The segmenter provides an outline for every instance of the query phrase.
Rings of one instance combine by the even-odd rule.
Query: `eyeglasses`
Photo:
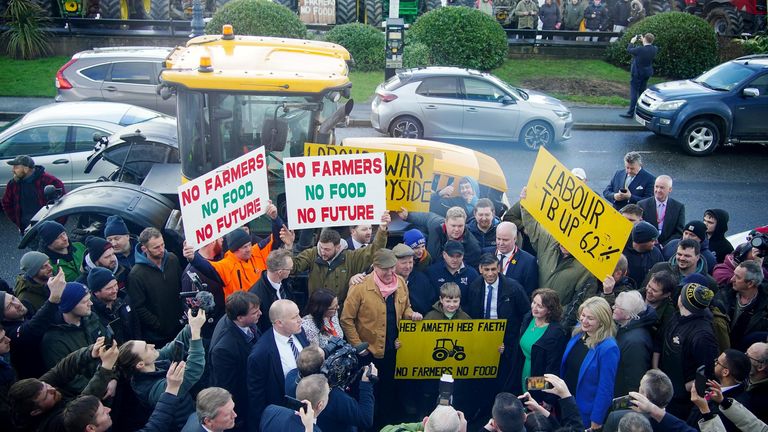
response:
[[[748,356],[749,360],[750,360],[756,363],[761,364],[765,363],[765,361],[763,360],[761,360]]]
[[[277,271],[286,271],[291,272],[292,270],[292,268],[279,268],[281,269],[277,269]]]
[[[716,359],[715,360],[715,365],[719,365],[721,367],[725,369],[727,369],[729,368],[725,365],[719,362],[719,358],[718,358]]]

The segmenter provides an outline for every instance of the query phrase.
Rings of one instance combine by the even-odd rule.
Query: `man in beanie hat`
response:
[[[53,275],[52,267],[47,256],[43,253],[32,251],[24,254],[20,261],[20,267],[21,273],[17,276],[14,289],[14,294],[21,300],[30,304],[33,309],[38,310],[49,296],[49,290],[46,285],[48,281]],[[59,272],[63,272],[62,268]]]
[[[445,243],[441,259],[430,266],[425,273],[436,296],[440,288],[444,283],[451,282],[456,283],[460,288],[462,292],[462,297],[466,299],[467,291],[468,287],[479,277],[479,273],[472,267],[465,265],[464,259],[465,253],[462,243],[452,240],[450,240]]]
[[[338,232],[331,228],[322,229],[316,246],[305,250],[294,257],[293,274],[308,271],[308,285],[310,296],[317,288],[325,288],[335,293],[340,305],[344,304],[349,286],[351,277],[367,270],[370,266],[374,255],[377,250],[386,247],[388,235],[388,225],[391,220],[390,213],[385,211],[381,216],[380,223],[372,243],[368,246],[359,250],[350,251]]]
[[[257,282],[261,276],[261,272],[266,269],[266,258],[273,249],[277,249],[285,243],[285,247],[289,249],[293,246],[293,237],[277,214],[277,208],[270,202],[265,213],[272,219],[272,234],[257,245],[252,244],[250,234],[240,228],[233,231],[226,235],[226,242],[229,249],[220,261],[209,261],[196,252],[192,246],[185,243],[184,248],[184,257],[196,268],[208,277],[214,279],[219,279],[223,282],[223,286],[225,299],[234,292],[247,290]]]
[[[657,243],[659,232],[653,225],[645,221],[639,221],[633,227],[630,237],[630,247],[624,249],[624,254],[627,258],[628,270],[628,276],[636,283],[642,282],[645,279],[648,272],[655,264],[666,261]]]
[[[676,254],[667,261],[659,262],[652,267],[641,285],[645,287],[652,274],[662,270],[666,270],[674,275],[678,283],[681,283],[685,277],[695,273],[699,273],[706,276],[712,281],[706,284],[714,291],[718,289],[714,279],[708,276],[706,261],[700,257],[700,243],[692,239],[683,239],[678,242],[674,239],[673,242],[677,242],[676,250]]]
[[[414,267],[420,271],[425,271],[432,263],[432,257],[426,249],[426,239],[423,233],[415,228],[405,232],[403,235],[403,244],[404,244],[414,250]]]
[[[95,267],[87,274],[87,285],[92,294],[91,300],[93,304],[92,309],[109,335],[113,336],[114,340],[121,344],[132,339],[141,339],[140,327],[138,318],[129,305],[126,292],[120,289],[114,274],[104,267]]]
[[[711,274],[717,262],[714,254],[709,248],[709,242],[706,231],[706,226],[703,221],[694,220],[685,224],[684,230],[682,235],[682,240],[689,239],[693,240],[699,243],[699,254],[701,258],[706,264],[706,273]],[[670,259],[676,253],[678,244],[680,243],[681,239],[676,239],[668,242],[664,247],[663,252],[666,259]]]
[[[82,272],[78,282],[85,283],[91,270],[95,268],[102,268],[107,270],[112,273],[118,284],[118,289],[123,290],[126,286],[129,271],[119,263],[114,249],[111,243],[104,239],[94,236],[88,236],[85,241],[87,251],[82,266]]]
[[[409,290],[409,297],[412,309],[417,312],[424,315],[431,310],[431,306],[437,299],[438,295],[433,288],[424,272],[414,268],[415,250],[405,244],[401,243],[396,245],[393,249],[397,259],[397,263],[395,267],[395,273],[404,280]]]
[[[57,222],[53,221],[45,221],[35,225],[40,241],[39,252],[45,253],[48,257],[53,268],[54,273],[58,273],[58,268],[63,268],[66,280],[70,282],[77,280],[80,276],[80,270],[85,254],[86,246],[78,242],[70,243],[64,226]]]
[[[163,345],[173,339],[181,327],[180,321],[183,311],[182,303],[179,297],[181,290],[181,265],[176,255],[165,249],[165,243],[161,232],[153,227],[148,227],[141,232],[135,255],[136,261],[128,276],[127,292],[131,301],[131,305],[139,319],[142,337],[150,344]]]
[[[660,352],[654,353],[654,359],[659,358],[657,366],[669,376],[673,384],[674,390],[673,398],[667,407],[668,412],[679,418],[687,418],[691,410],[690,389],[694,382],[696,369],[704,364],[706,376],[713,376],[714,361],[720,351],[713,330],[712,315],[708,309],[714,295],[708,287],[695,283],[687,283],[682,289],[678,302],[678,311],[675,312],[664,330]]]
[[[7,162],[12,167],[13,177],[8,183],[2,201],[3,208],[6,215],[22,232],[29,225],[31,218],[48,202],[43,192],[46,186],[51,185],[65,193],[64,185],[58,178],[45,172],[44,166],[36,166],[34,160],[30,157],[23,154]]]
[[[46,288],[49,292],[49,296],[38,310],[28,302],[20,299],[9,293],[0,292],[0,321],[11,341],[12,348],[11,357],[11,363],[16,371],[19,379],[41,376],[47,370],[42,361],[40,350],[40,345],[44,334],[56,317],[61,296],[66,283],[63,272],[60,270],[56,277],[49,277],[46,282]],[[45,256],[44,259],[45,265],[49,265]]]
[[[403,279],[396,275],[397,257],[392,250],[383,248],[376,251],[373,256],[373,272],[365,277],[362,282],[351,287],[345,302],[340,321],[346,338],[353,347],[365,341],[370,345],[364,354],[369,354],[379,371],[380,385],[377,389],[376,400],[382,402],[376,404],[377,418],[391,418],[403,412],[397,399],[394,377],[396,351],[400,345],[397,336],[398,326],[401,319],[407,319],[417,321],[423,318],[421,314],[412,310],[409,298],[409,291]]]
[[[92,314],[91,294],[85,285],[75,282],[68,282],[63,291],[59,305],[59,312],[51,327],[43,337],[41,348],[44,362],[48,368],[52,368],[61,360],[72,352],[95,343],[97,338],[106,335],[106,330],[101,324],[99,318]],[[80,376],[69,384],[66,388],[73,393],[79,393],[86,385],[89,377]]]
[[[131,240],[130,233],[124,221],[120,216],[112,215],[107,218],[104,229],[104,235],[107,241],[113,246],[118,262],[129,271],[135,263],[135,242]]]

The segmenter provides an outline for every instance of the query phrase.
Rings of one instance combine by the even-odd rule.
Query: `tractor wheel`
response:
[[[357,21],[357,5],[356,0],[336,0],[336,23],[341,24],[352,23]]]
[[[440,0],[426,0],[425,5],[425,11],[423,12],[428,12],[435,9],[442,7],[442,4]]]
[[[171,19],[178,20],[191,20],[191,0],[187,2],[183,0],[170,0],[170,9],[169,13]],[[185,6],[189,7],[185,10]],[[204,1],[203,6],[204,8]]]
[[[151,0],[150,11],[149,15],[150,19],[157,20],[166,20],[170,19],[170,5],[169,0]]]
[[[42,17],[46,18],[47,17],[54,17],[54,3],[54,2],[58,0],[36,0],[35,2],[42,10]]]
[[[653,15],[671,11],[669,0],[653,0],[650,6],[650,14]]]
[[[459,352],[454,355],[454,359],[458,361],[462,361],[466,358],[466,354],[463,352]]]
[[[286,7],[290,10],[296,13],[296,9],[293,0],[275,0],[275,3],[277,3]]]
[[[102,18],[107,19],[121,19],[128,17],[121,17],[121,0],[99,0],[99,12]]]
[[[448,355],[447,351],[443,349],[441,349],[433,352],[432,357],[435,361],[442,361],[446,359]]]
[[[365,0],[366,23],[375,27],[380,27],[382,20],[382,4],[381,0]]]
[[[717,7],[711,10],[707,16],[706,20],[712,25],[718,35],[725,36],[737,36],[741,34],[743,27],[743,23],[742,18],[738,11],[732,6],[729,4],[721,7]]]

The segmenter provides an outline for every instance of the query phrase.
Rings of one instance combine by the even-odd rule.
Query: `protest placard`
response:
[[[418,322],[402,320],[399,324],[398,335],[401,345],[397,352],[395,379],[438,379],[444,374],[452,374],[454,379],[493,378],[497,377],[500,355],[498,349],[502,343],[507,323],[506,320],[423,320]]]
[[[299,17],[302,22],[309,24],[336,24],[336,0],[298,0]]]
[[[179,186],[178,191],[184,226],[186,241],[197,249],[242,226],[265,212],[269,201],[267,176],[264,147],[262,146],[200,177]]]
[[[289,229],[300,229],[363,224],[378,224],[385,209],[385,168],[384,155],[380,153],[284,158],[286,203]]]
[[[403,207],[410,212],[428,212],[429,208],[432,189],[434,159],[432,154],[380,149],[305,143],[304,156],[323,156],[347,154],[384,153],[386,165],[386,209],[393,211],[400,211]]]
[[[600,280],[612,274],[631,231],[633,225],[618,212],[597,193],[574,175],[544,148],[540,148],[535,164],[527,185],[527,197],[520,202],[528,212],[570,253],[595,276]]]

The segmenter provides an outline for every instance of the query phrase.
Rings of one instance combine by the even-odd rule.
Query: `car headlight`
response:
[[[566,110],[567,111],[554,110],[553,112],[560,118],[564,120],[568,119],[571,115],[571,112]]]
[[[651,109],[655,111],[673,111],[677,110],[683,106],[687,102],[684,100],[673,100],[659,103],[654,106],[651,106]]]

